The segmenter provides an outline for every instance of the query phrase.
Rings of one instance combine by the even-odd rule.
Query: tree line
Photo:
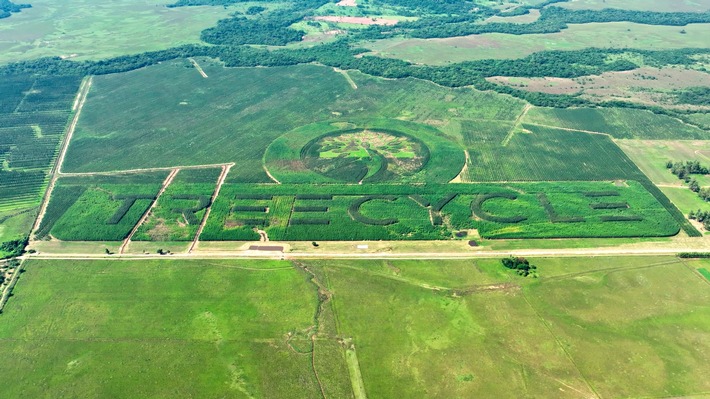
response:
[[[14,3],[10,0],[0,0],[0,19],[10,17],[12,13],[16,13],[20,12],[23,8],[29,8],[32,6],[29,4],[18,4]]]
[[[690,190],[698,194],[701,199],[705,201],[710,201],[710,187],[701,187],[699,183],[692,175],[708,175],[710,171],[706,166],[700,164],[696,159],[695,161],[677,162],[668,161],[666,164],[666,168],[680,179],[687,183]],[[690,215],[689,218],[694,219]]]
[[[710,22],[710,12],[697,13],[689,12],[660,12],[613,9],[591,10],[574,10],[558,7],[542,8],[540,16],[536,21],[525,24],[502,22],[481,24],[479,21],[492,15],[500,15],[500,13],[483,8],[466,16],[450,16],[422,18],[416,21],[402,22],[393,27],[373,26],[359,33],[358,37],[369,39],[379,39],[396,35],[401,35],[418,38],[441,38],[489,33],[500,33],[517,35],[558,33],[568,28],[569,24],[577,24],[619,22],[630,22],[651,25],[684,26],[689,24]]]
[[[449,87],[473,86],[481,90],[491,90],[523,99],[537,106],[564,107],[596,105],[575,95],[560,95],[531,92],[489,82],[485,79],[494,76],[547,77],[571,78],[608,72],[630,70],[639,67],[627,57],[613,57],[617,55],[631,54],[642,57],[645,65],[660,67],[667,65],[689,65],[695,63],[693,56],[710,53],[710,49],[686,49],[653,51],[591,48],[575,51],[543,51],[515,60],[478,60],[442,66],[415,65],[401,60],[362,55],[370,50],[357,47],[355,43],[359,33],[339,38],[335,41],[307,48],[289,49],[268,49],[251,45],[256,44],[278,45],[301,39],[303,32],[288,28],[292,23],[301,20],[328,0],[302,0],[287,7],[261,13],[250,20],[240,15],[220,21],[217,26],[202,31],[203,39],[214,46],[190,45],[97,61],[79,61],[63,60],[57,57],[14,63],[0,67],[0,75],[18,74],[65,75],[96,75],[125,72],[172,59],[200,56],[219,58],[229,67],[284,66],[308,63],[317,63],[343,69],[355,69],[371,75],[389,78],[418,78]],[[638,21],[679,23],[706,18],[708,13],[666,13],[628,12],[623,10],[575,11],[551,7],[543,9],[545,20],[599,20],[630,19],[633,14]],[[685,111],[671,111],[658,107],[634,104],[621,101],[610,101],[600,105],[611,107],[627,107],[647,109],[657,113],[676,115]],[[221,4],[233,4],[244,0],[180,0],[172,6],[214,2]],[[705,98],[707,93],[698,89],[683,97],[683,101],[694,101],[698,97]],[[461,15],[454,15],[446,18],[468,18],[481,12],[488,12],[483,7]],[[393,27],[377,27],[377,29],[392,29]],[[503,24],[521,26],[526,24]]]

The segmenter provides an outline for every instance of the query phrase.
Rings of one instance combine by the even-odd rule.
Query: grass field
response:
[[[623,108],[572,108],[562,109],[534,107],[526,115],[523,121],[527,123],[590,131],[609,134],[617,139],[638,139],[671,140],[706,139],[710,138],[710,133],[695,126],[684,123],[680,120],[668,116],[655,114],[649,111]]]
[[[209,78],[205,79],[186,61],[175,61],[127,73],[96,77],[67,155],[64,171],[105,171],[152,167],[236,162],[228,179],[245,182],[270,182],[263,169],[262,160],[266,148],[278,137],[294,129],[314,123],[335,123],[340,126],[374,120],[397,119],[444,128],[454,118],[514,120],[524,106],[522,101],[493,93],[483,93],[469,89],[449,89],[413,79],[389,80],[374,78],[355,72],[347,72],[358,87],[354,90],[345,77],[329,68],[310,65],[284,68],[224,68],[210,62],[200,61]],[[445,130],[452,140],[460,140],[459,131]]]
[[[651,50],[659,50],[691,47],[704,48],[709,46],[707,38],[710,33],[710,24],[692,24],[683,28],[688,34],[680,34],[680,27],[647,25],[622,22],[604,23],[574,24],[559,33],[518,35],[495,33],[437,39],[420,39],[398,38],[362,43],[363,47],[369,48],[376,54],[380,56],[403,59],[409,62],[434,65],[484,59],[517,59],[539,51],[554,50],[577,50],[591,47],[612,48],[631,48]]]
[[[660,189],[683,214],[688,215],[690,211],[695,211],[699,210],[706,211],[710,211],[710,204],[700,198],[697,194],[686,187],[677,188],[663,187]]]
[[[30,230],[36,216],[36,207],[12,211],[7,211],[0,214],[0,242],[8,241],[26,235]]]
[[[669,185],[681,187],[686,186],[684,182],[671,173],[666,167],[666,161],[691,161],[696,160],[703,164],[710,165],[710,145],[709,141],[663,140],[625,140],[615,141],[619,146],[654,183],[662,185]],[[710,186],[710,178],[698,175],[694,176],[702,186]]]
[[[607,72],[600,75],[590,75],[576,78],[540,77],[531,78],[519,77],[492,77],[487,79],[498,84],[502,84],[526,91],[553,94],[577,95],[581,98],[596,103],[601,103],[609,101],[621,101],[653,106],[659,106],[671,109],[709,111],[710,107],[697,104],[683,104],[678,102],[681,95],[686,92],[688,88],[710,86],[710,74],[693,68],[700,68],[702,64],[698,63],[692,66],[655,68],[646,66],[632,70],[619,72]],[[682,117],[702,127],[706,125],[702,121],[702,114]],[[632,61],[642,64],[644,57],[638,57]]]
[[[216,24],[219,19],[227,18],[230,13],[248,6],[212,7],[208,6],[177,8],[166,8],[173,0],[117,0],[98,5],[92,0],[38,0],[32,2],[32,7],[3,20],[0,26],[0,63],[4,63],[50,56],[60,56],[81,59],[97,59],[163,49],[189,43],[200,43],[200,31]]]
[[[319,397],[320,391],[313,364],[327,397],[353,398],[351,379],[357,375],[350,360],[354,355],[367,397],[518,397],[523,393],[529,397],[687,397],[709,391],[707,356],[710,313],[706,305],[710,297],[709,285],[695,270],[710,267],[707,261],[682,261],[671,257],[582,259],[533,259],[541,278],[528,280],[503,269],[498,260],[426,261],[312,261],[305,264],[331,299],[322,304],[317,330],[311,330],[318,305],[316,290],[300,269],[285,261],[29,261],[0,324],[0,347],[5,355],[0,370],[5,377],[3,392],[10,397],[135,397],[172,398],[177,394],[194,398]],[[314,358],[311,353],[311,333],[316,333]]]
[[[669,12],[702,12],[710,10],[710,3],[706,0],[655,0],[651,1],[645,0],[575,0],[556,4],[556,6],[573,9],[590,9],[597,10],[607,8],[613,8],[644,11]]]
[[[227,397],[231,398],[299,396],[305,398],[314,397],[320,392],[310,367],[310,356],[296,352],[294,348],[304,351],[309,347],[304,331],[312,325],[316,304],[315,291],[301,274],[286,263],[229,261],[73,262],[30,262],[13,299],[19,299],[6,308],[0,328],[0,346],[11,361],[2,362],[0,368],[7,381],[14,380],[15,385],[2,388],[8,397],[30,396],[35,398],[65,396],[81,397],[172,398],[176,396],[199,398]],[[289,332],[296,335],[289,345],[286,339]]]

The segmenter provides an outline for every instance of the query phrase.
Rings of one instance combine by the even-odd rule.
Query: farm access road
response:
[[[325,252],[315,251],[292,251],[288,252],[243,250],[217,251],[206,250],[202,251],[198,249],[188,253],[173,253],[169,255],[129,253],[112,255],[68,252],[54,253],[41,251],[35,254],[24,255],[24,258],[39,259],[74,259],[78,260],[105,259],[121,259],[130,260],[159,258],[174,259],[325,259],[396,259],[466,259],[506,257],[511,255],[516,256],[539,257],[608,257],[631,256],[673,255],[683,252],[708,252],[708,245],[700,245],[692,247],[670,247],[664,248],[654,244],[654,248],[610,248],[539,249],[489,250],[438,252],[376,252],[364,253],[357,250]]]

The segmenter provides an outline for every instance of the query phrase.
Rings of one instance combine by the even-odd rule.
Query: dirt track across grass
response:
[[[188,59],[203,78],[208,78],[208,76],[197,62],[197,61],[192,58],[188,58]]]

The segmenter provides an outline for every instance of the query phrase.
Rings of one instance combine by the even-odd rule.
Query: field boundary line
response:
[[[6,304],[7,303],[12,292],[19,279],[20,274],[22,274],[24,267],[25,259],[21,259],[20,263],[14,271],[9,284],[7,285],[0,298],[0,312],[1,314]]]
[[[347,71],[337,68],[334,67],[333,70],[338,73],[344,76],[344,77],[350,85],[352,89],[357,90],[358,88],[357,84],[354,81],[349,75]]]
[[[554,340],[558,347],[564,354],[578,373],[580,377],[590,391],[596,398],[601,399],[601,395],[596,391],[588,379],[581,371],[579,367],[560,339],[555,333],[550,325],[532,304],[525,294],[524,290],[521,290],[521,294],[526,303]],[[562,384],[578,392],[579,391],[558,380]]]
[[[208,78],[208,76],[197,62],[197,61],[190,57],[188,59],[203,78]]]
[[[528,122],[527,124],[532,126],[548,128],[574,132],[581,132],[590,134],[601,135],[606,136],[612,139],[615,137],[610,134],[602,132],[587,130],[570,128],[543,124],[535,123]]]
[[[265,164],[262,164],[263,168],[268,177],[273,181],[278,184],[283,184],[273,176],[268,169]]]
[[[511,129],[504,139],[501,144],[504,147],[506,147],[512,139],[515,134],[515,131],[519,128],[522,123],[523,118],[526,116],[529,111],[533,106],[528,103],[524,107],[520,115],[515,120]]]
[[[23,106],[26,99],[32,92],[37,82],[37,79],[34,79],[32,84],[21,100],[12,112],[13,114],[18,113],[21,107]],[[80,88],[79,93],[81,89],[81,85],[80,84]],[[71,109],[74,110],[74,109],[75,108]]]
[[[217,164],[189,165],[178,165],[174,166],[158,167],[135,169],[130,169],[113,171],[91,172],[59,172],[60,176],[69,177],[94,176],[107,176],[124,174],[141,173],[147,172],[170,171],[177,168],[181,170],[200,169],[204,169],[222,167],[226,165],[234,165],[234,163],[221,163]]]
[[[181,170],[177,168],[172,170],[170,174],[166,178],[163,183],[158,193],[155,198],[136,224],[132,229],[129,234],[124,240],[122,244],[119,249],[119,254],[123,254],[126,248],[129,244],[132,238],[137,231],[140,227],[146,220],[162,195],[178,173]]]
[[[702,280],[704,284],[710,285],[710,280],[709,280],[698,271],[698,269],[692,266],[687,264],[686,260],[690,260],[688,259],[679,258],[680,261],[683,265],[685,267],[694,275]],[[0,308],[1,310],[1,305]]]
[[[50,179],[44,194],[37,217],[30,233],[30,237],[38,231],[44,216],[52,193],[57,180],[61,173],[61,168],[72,137],[87,98],[88,94],[93,83],[93,76],[87,76],[82,82],[79,87],[76,111],[67,128],[60,146],[60,150],[55,162],[50,171]]]
[[[188,254],[193,253],[192,252],[199,242],[199,238],[205,226],[210,214],[213,205],[218,196],[226,177],[234,163],[222,165],[222,170],[220,175],[218,178],[216,186],[210,201],[210,205],[206,210],[202,220],[197,230],[194,238],[187,251]]]
[[[129,260],[161,258],[206,259],[270,259],[283,260],[318,259],[322,260],[343,259],[396,260],[422,259],[427,260],[458,259],[493,259],[511,256],[521,256],[541,258],[598,257],[662,256],[674,256],[682,252],[708,252],[707,246],[701,247],[666,248],[654,249],[617,249],[613,248],[580,250],[552,249],[540,250],[532,249],[477,252],[449,252],[445,253],[415,252],[387,253],[373,253],[339,252],[325,253],[293,252],[285,254],[281,252],[265,252],[238,250],[232,251],[207,251],[192,253],[175,253],[167,257],[163,255],[130,253],[119,256],[93,253],[57,253],[25,254],[21,258],[78,260],[113,259],[125,259]]]
[[[467,183],[467,178],[463,178],[468,176],[468,172],[470,163],[471,162],[470,153],[468,149],[464,149],[465,158],[465,162],[461,170],[457,176],[448,183]]]

